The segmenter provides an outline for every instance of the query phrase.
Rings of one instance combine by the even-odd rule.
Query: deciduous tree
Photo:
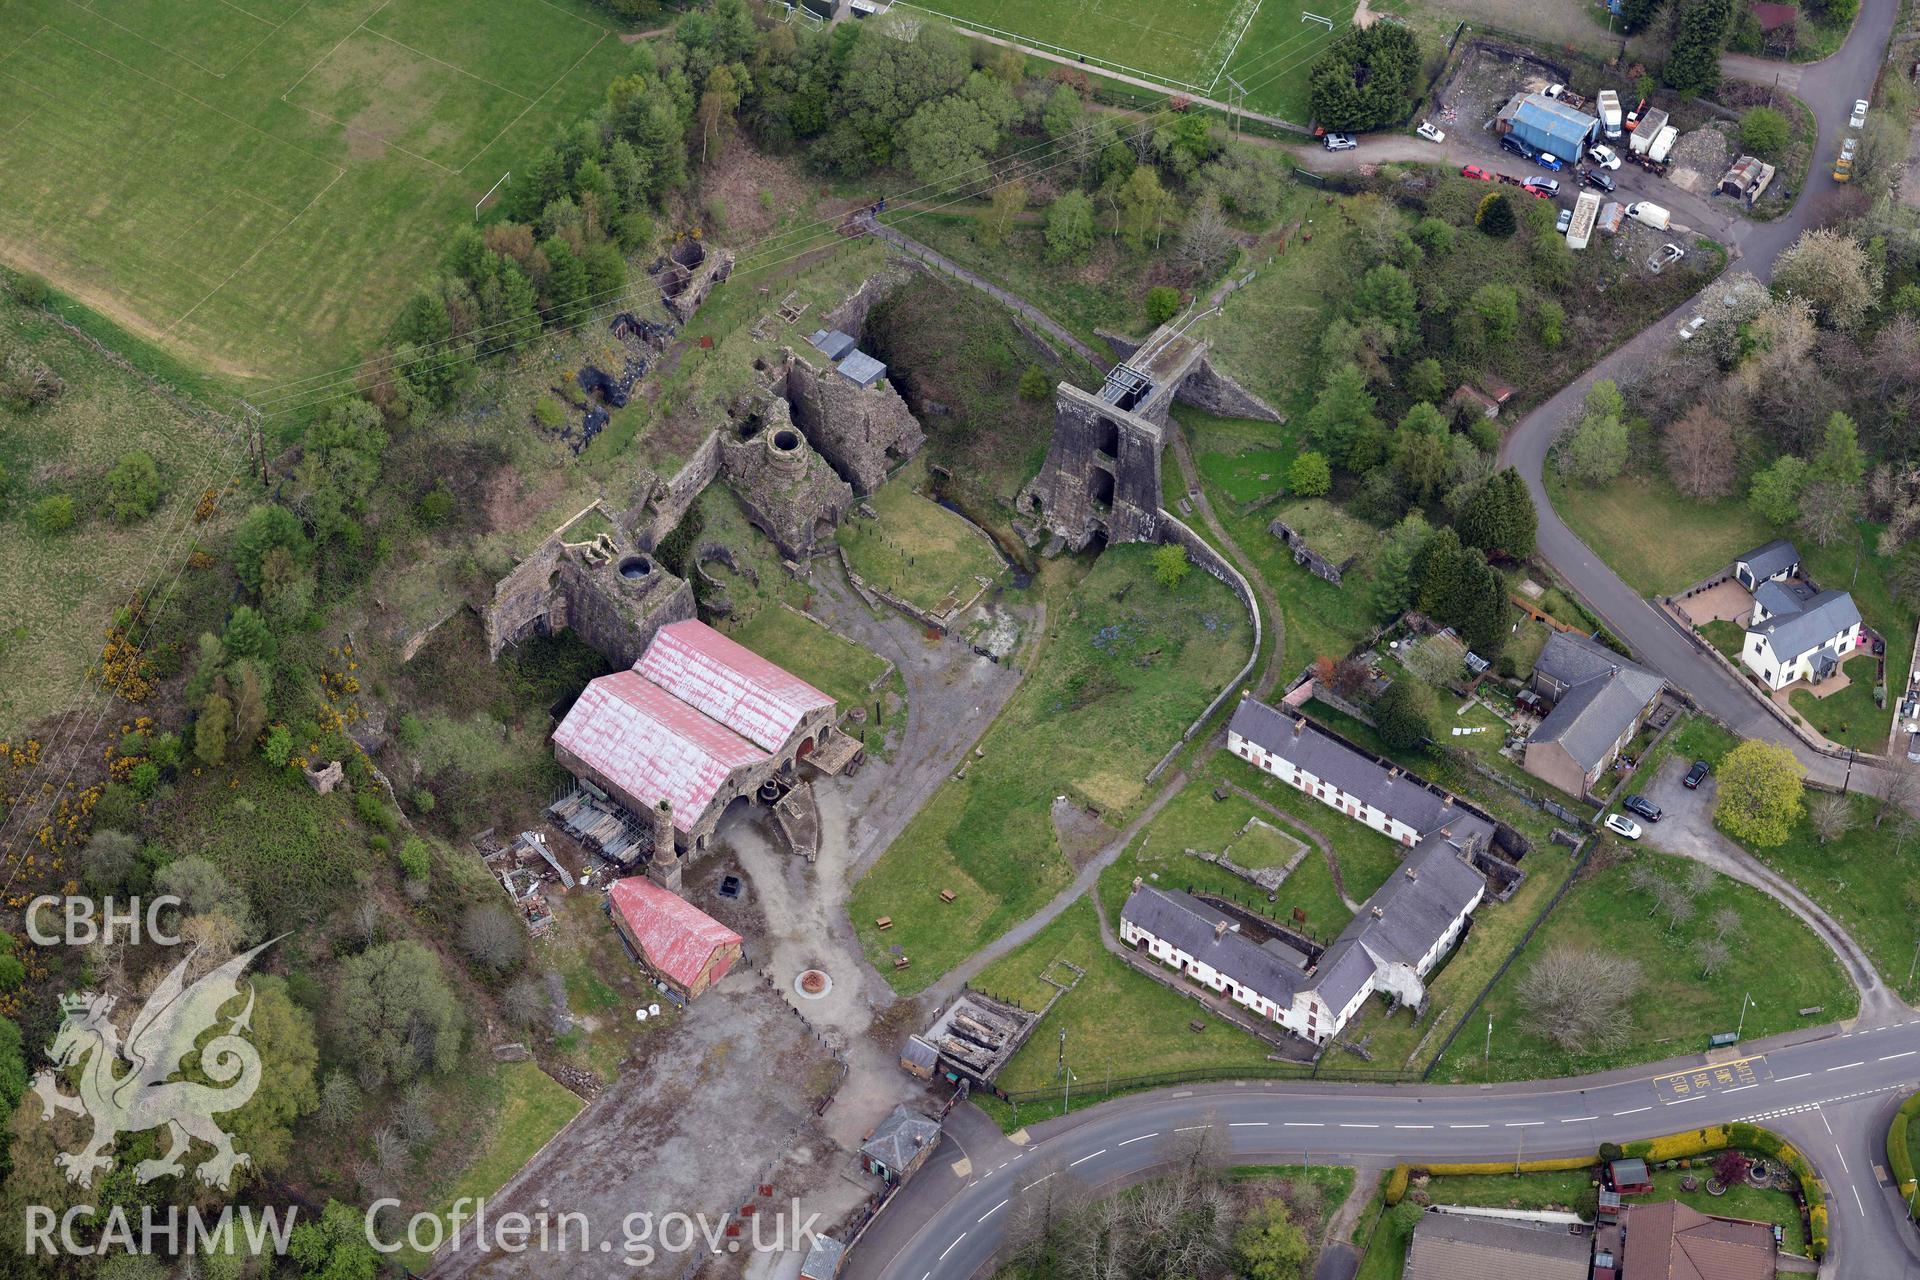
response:
[[[1606,1050],[1624,1043],[1633,1026],[1629,1006],[1642,984],[1641,968],[1634,958],[1562,945],[1552,948],[1531,964],[1520,981],[1519,996],[1538,1030],[1557,1046],[1570,1052],[1588,1053]]]
[[[1737,473],[1732,424],[1714,412],[1703,400],[1667,428],[1663,440],[1663,453],[1669,477],[1682,494],[1700,501],[1715,502],[1725,498],[1732,492]]]
[[[1723,758],[1717,771],[1718,789],[1715,812],[1715,824],[1736,840],[1764,849],[1786,842],[1793,824],[1803,812],[1803,769],[1788,747],[1749,739],[1740,743]]]
[[[1082,191],[1070,190],[1057,197],[1049,206],[1043,231],[1049,257],[1058,263],[1083,263],[1091,251],[1094,234],[1094,208],[1091,199]]]
[[[1858,328],[1873,309],[1881,290],[1882,272],[1864,246],[1849,236],[1834,230],[1815,229],[1807,231],[1776,259],[1773,280],[1775,287],[1810,305],[1820,325],[1847,331]]]
[[[412,940],[380,944],[342,963],[332,1009],[332,1027],[346,1052],[373,1081],[408,1080],[425,1071],[444,1071],[451,1067],[459,1054],[462,1018],[433,953],[418,942]]]
[[[1844,836],[1851,827],[1853,819],[1850,803],[1847,797],[1836,793],[1823,793],[1815,798],[1809,807],[1810,823],[1819,843],[1823,845]]]
[[[1797,521],[1801,512],[1800,497],[1807,483],[1807,465],[1803,459],[1789,455],[1783,455],[1755,476],[1749,495],[1749,507],[1770,525],[1783,526]]]
[[[1173,542],[1156,548],[1151,557],[1154,574],[1157,582],[1163,587],[1170,590],[1177,588],[1190,572],[1191,565],[1184,548]]]
[[[1318,497],[1327,494],[1331,487],[1331,470],[1327,458],[1317,451],[1307,450],[1297,455],[1289,465],[1287,476],[1287,486],[1289,491],[1297,495],[1307,497]]]
[[[1267,1200],[1249,1213],[1245,1223],[1234,1236],[1233,1245],[1243,1274],[1253,1280],[1300,1280],[1313,1253],[1311,1244],[1298,1224],[1294,1222],[1290,1208],[1285,1200],[1276,1197]]]

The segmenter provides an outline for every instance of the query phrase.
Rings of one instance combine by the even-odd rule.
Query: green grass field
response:
[[[21,349],[41,360],[64,380],[67,388],[51,405],[22,415],[0,407],[0,620],[0,740],[14,740],[28,725],[87,696],[86,670],[98,659],[114,610],[148,585],[159,564],[178,562],[179,550],[169,560],[162,547],[186,533],[211,541],[246,503],[236,494],[210,521],[195,526],[192,516],[204,490],[226,484],[244,456],[240,439],[206,417],[185,412],[39,312],[0,302],[0,349]],[[123,451],[138,447],[151,454],[160,470],[161,502],[146,520],[123,525],[98,514],[106,475]],[[30,518],[36,502],[55,495],[72,498],[80,520],[67,532],[39,533]]]
[[[8,199],[0,205],[0,261],[40,274],[129,330],[228,378],[271,378],[338,367],[385,328],[403,295],[430,273],[446,237],[499,178],[529,162],[554,129],[590,107],[632,56],[583,0],[141,0],[94,8],[65,0],[18,0],[0,34],[0,168],[8,177]]]
[[[996,579],[1005,566],[987,538],[960,516],[916,492],[925,477],[925,463],[917,460],[880,487],[868,500],[880,517],[876,520],[855,517],[842,524],[836,535],[854,571],[869,583],[936,615],[970,601],[980,590],[979,578]]]
[[[1701,503],[1681,496],[1664,477],[1625,475],[1603,488],[1570,484],[1550,465],[1546,479],[1555,509],[1576,534],[1636,591],[1648,596],[1676,592],[1725,568],[1735,556],[1777,535],[1742,502]]]
[[[1744,1020],[1744,1035],[1753,1039],[1805,1025],[1797,1009],[1821,1005],[1825,1020],[1849,1017],[1857,1007],[1857,995],[1826,946],[1784,908],[1756,890],[1721,876],[1696,901],[1693,920],[1670,932],[1664,917],[1649,915],[1652,899],[1630,888],[1628,873],[1633,860],[1650,860],[1668,880],[1681,880],[1689,863],[1645,848],[1628,853],[1616,847],[1572,889],[1488,998],[1484,1009],[1493,1016],[1493,1055],[1487,1062],[1483,1037],[1463,1036],[1440,1064],[1445,1078],[1468,1080],[1548,1078],[1610,1069],[1703,1050],[1711,1034],[1732,1029],[1739,1017],[1743,991],[1754,997]],[[1533,1032],[1517,991],[1532,961],[1560,944],[1639,960],[1645,980],[1630,1006],[1634,1024],[1627,1043],[1614,1050],[1576,1053],[1558,1048]],[[1701,939],[1713,936],[1712,917],[1722,907],[1734,908],[1742,923],[1726,940],[1733,956],[1710,977],[1703,977],[1693,949]]]
[[[872,688],[888,668],[884,659],[840,636],[807,615],[775,606],[760,609],[744,626],[725,628],[732,638],[819,688],[843,707],[868,704],[881,692]]]
[[[1050,819],[1054,797],[1063,794],[1096,809],[1114,826],[1148,795],[1145,774],[1246,659],[1252,635],[1244,610],[1223,585],[1204,573],[1189,573],[1176,590],[1158,588],[1148,568],[1149,547],[1134,545],[1107,549],[1089,569],[1081,561],[1050,568],[1046,579],[1048,632],[1021,689],[981,740],[983,755],[967,762],[965,779],[947,782],[854,889],[850,912],[869,956],[902,992],[916,991],[1046,901],[1072,878]],[[890,916],[895,924],[884,934],[873,927],[877,916]],[[893,957],[907,954],[913,967],[895,972]],[[953,889],[957,901],[941,902],[940,890]]]

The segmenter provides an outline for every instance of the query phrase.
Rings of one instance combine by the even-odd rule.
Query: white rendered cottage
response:
[[[1741,650],[1741,660],[1769,689],[1778,690],[1802,679],[1816,684],[1837,670],[1841,660],[1861,642],[1861,616],[1849,593],[1832,590],[1817,591],[1801,580],[1762,580],[1754,591],[1754,607]]]

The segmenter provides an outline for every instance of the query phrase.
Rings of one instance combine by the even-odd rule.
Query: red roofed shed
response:
[[[643,877],[630,877],[615,881],[609,890],[609,907],[617,927],[645,964],[661,980],[684,997],[695,998],[726,973],[742,954],[742,937],[679,896]]]

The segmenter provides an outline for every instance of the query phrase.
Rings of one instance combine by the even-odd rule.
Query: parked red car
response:
[[[1471,179],[1491,182],[1497,180],[1493,173],[1473,164],[1467,164],[1460,169],[1461,176]]]

